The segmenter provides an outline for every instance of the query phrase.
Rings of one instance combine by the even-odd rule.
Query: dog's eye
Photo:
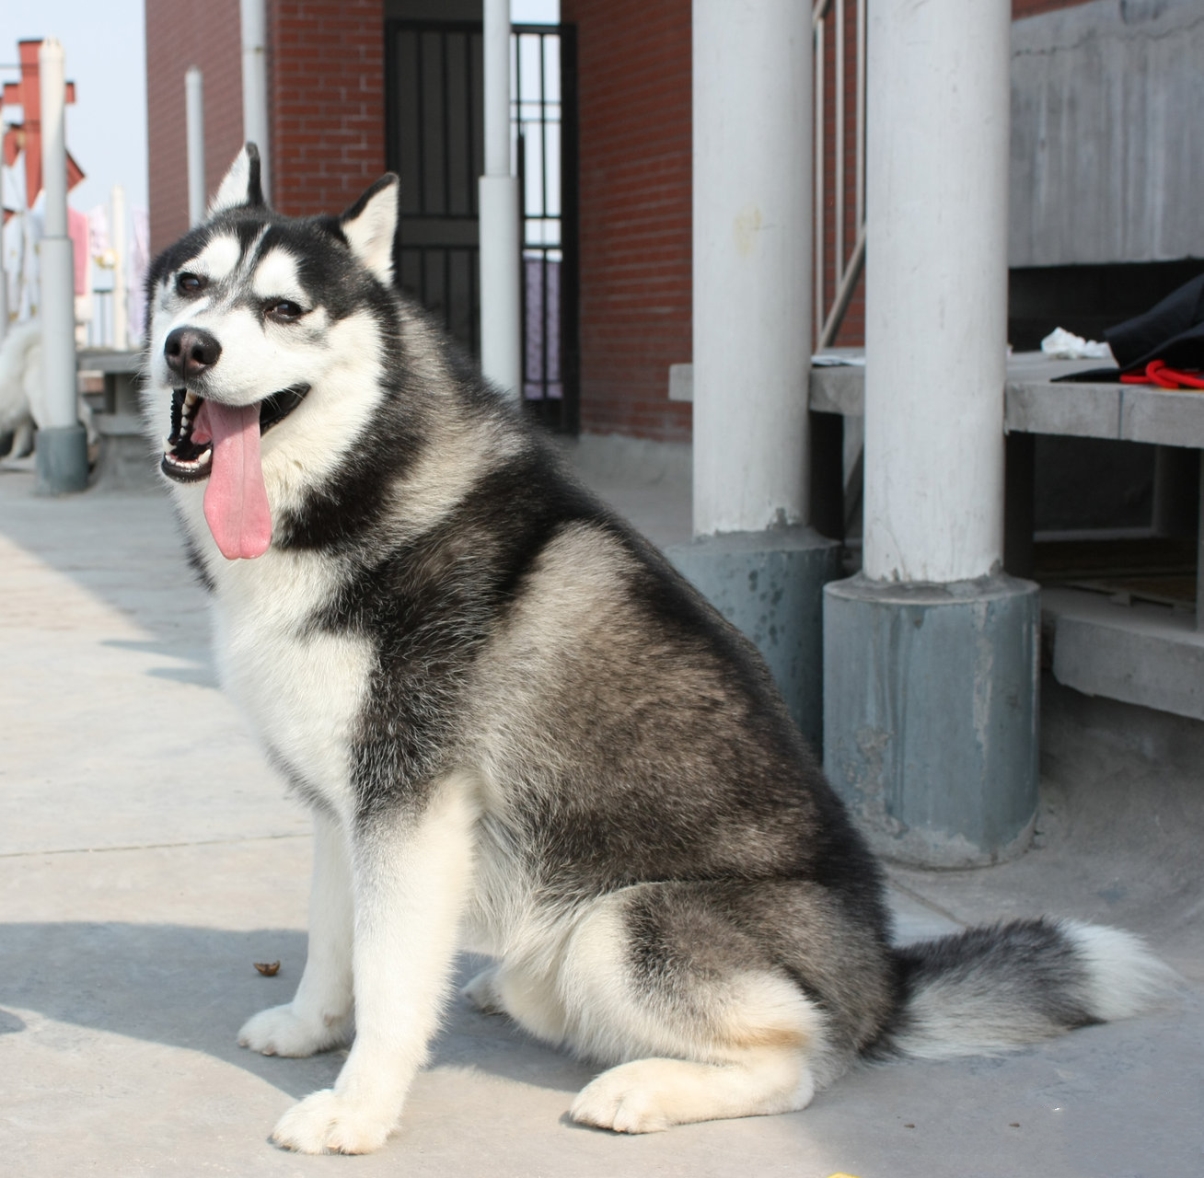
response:
[[[179,274],[176,281],[177,292],[183,295],[195,295],[202,291],[207,285],[207,280],[202,276],[188,272]]]
[[[297,304],[288,300],[277,300],[267,304],[265,308],[265,317],[276,322],[285,323],[296,321],[304,314],[303,309]]]

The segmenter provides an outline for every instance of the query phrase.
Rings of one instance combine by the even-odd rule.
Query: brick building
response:
[[[691,0],[561,0],[562,23],[576,27],[577,156],[576,215],[579,422],[581,430],[681,442],[691,437],[691,405],[668,399],[668,366],[691,359]],[[386,32],[387,21],[462,27],[480,21],[480,0],[266,0],[272,204],[291,215],[344,208],[389,165],[398,166],[398,119],[390,111],[389,71],[399,69],[399,57]],[[212,193],[242,139],[242,72],[238,0],[195,0],[186,7],[168,0],[146,0],[151,238],[157,250],[187,228],[187,181],[183,77],[189,65],[199,66],[205,78],[206,181]],[[843,168],[840,252],[848,256],[856,239],[854,156],[847,127],[835,134],[836,30],[832,4],[824,35],[824,69],[823,302],[836,297],[835,168]],[[855,107],[857,3],[844,3],[845,110]],[[855,288],[835,344],[858,344],[863,330],[862,281]],[[1015,18],[1083,4],[1087,0],[1012,0]]]

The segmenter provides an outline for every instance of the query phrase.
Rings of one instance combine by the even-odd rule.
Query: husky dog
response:
[[[901,1053],[938,1056],[993,1050],[1139,1011],[1159,987],[1165,970],[1128,934],[1067,922],[1021,922],[893,949],[882,874],[791,722],[759,656],[654,549],[564,473],[547,445],[392,286],[398,180],[386,175],[339,217],[286,218],[264,207],[256,149],[248,144],[221,185],[206,221],[164,252],[149,273],[150,334],[145,409],[198,572],[211,592],[219,673],[275,763],[313,812],[316,833],[307,963],[294,1000],[249,1019],[238,1041],[256,1051],[294,1057],[352,1044],[335,1086],[297,1103],[275,1127],[274,1142],[305,1153],[375,1151],[391,1132],[447,1002],[454,957],[462,945],[497,959],[465,989],[481,1009],[506,1013],[536,1037],[609,1066],[572,1101],[571,1116],[584,1124],[637,1134],[695,1121],[799,1110],[860,1057]]]

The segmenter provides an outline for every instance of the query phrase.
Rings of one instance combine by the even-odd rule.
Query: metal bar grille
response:
[[[433,313],[474,355],[479,353],[479,254],[477,220],[477,180],[484,168],[480,112],[483,88],[482,35],[479,23],[391,21],[386,25],[389,165],[401,175],[401,219],[395,251],[398,285]],[[575,30],[567,26],[515,25],[511,41],[511,135],[518,167],[522,205],[522,267],[523,397],[530,410],[554,429],[575,433],[578,420],[577,340]]]
[[[572,127],[566,116],[563,81],[565,76],[564,45],[573,32],[556,26],[514,25],[512,123],[517,144],[523,217],[522,242],[523,308],[523,396],[534,413],[555,429],[574,431],[576,408],[565,403],[576,394],[566,379],[565,350],[567,319],[575,311],[566,297],[565,260],[573,244],[567,238],[564,212],[566,127]]]

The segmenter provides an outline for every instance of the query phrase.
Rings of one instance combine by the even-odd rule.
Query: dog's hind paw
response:
[[[506,1013],[496,988],[497,967],[490,967],[478,973],[462,988],[461,993],[478,1011],[488,1014],[502,1014]]]
[[[815,1090],[813,1075],[798,1051],[773,1049],[747,1052],[743,1059],[726,1064],[713,1064],[674,1059],[652,1058],[621,1064],[600,1075],[580,1092],[569,1109],[571,1118],[580,1123],[624,1133],[646,1133],[668,1129],[671,1125],[725,1118],[773,1114],[805,1108]]]
[[[382,1116],[378,1109],[367,1108],[329,1089],[315,1092],[286,1112],[273,1131],[271,1139],[278,1147],[306,1154],[338,1153],[343,1154],[362,1154],[375,1151],[383,1145],[396,1123],[396,1114]]]
[[[657,1073],[658,1060],[647,1060],[619,1066],[603,1073],[581,1091],[570,1106],[570,1117],[576,1122],[617,1132],[635,1134],[662,1131],[670,1127],[676,1120],[665,1107],[661,1078]]]
[[[350,1016],[304,1018],[298,1015],[290,1003],[264,1010],[246,1022],[239,1033],[238,1040],[239,1045],[264,1054],[291,1057],[304,1057],[345,1044],[349,1036]]]

